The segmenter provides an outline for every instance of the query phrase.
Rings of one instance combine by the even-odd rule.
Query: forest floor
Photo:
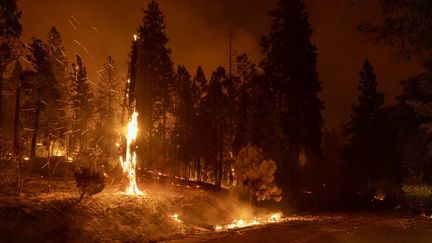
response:
[[[252,217],[255,212],[247,205],[233,198],[226,190],[216,192],[186,185],[154,184],[150,182],[140,183],[140,187],[144,194],[139,196],[126,195],[118,190],[118,186],[107,186],[103,192],[84,199],[78,204],[79,193],[73,180],[58,180],[53,182],[49,193],[47,181],[39,178],[33,178],[25,182],[23,193],[19,196],[0,196],[0,242],[116,242],[152,242],[191,237],[197,237],[202,234],[213,231],[216,225],[229,223],[237,217]]]
[[[432,219],[424,217],[389,213],[380,215],[370,213],[303,215],[288,215],[282,222],[237,229],[229,229],[215,230],[215,226],[229,224],[235,219],[252,219],[259,215],[269,215],[270,211],[266,212],[254,210],[231,195],[228,191],[216,192],[183,185],[161,185],[148,182],[139,184],[144,194],[140,196],[129,196],[119,191],[116,186],[109,186],[102,192],[78,203],[79,194],[74,181],[63,180],[54,182],[49,193],[46,180],[34,178],[25,182],[23,194],[19,196],[0,196],[0,242],[156,242],[163,241],[186,242],[272,242],[432,242]]]

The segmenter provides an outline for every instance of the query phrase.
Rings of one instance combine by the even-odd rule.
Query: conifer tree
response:
[[[208,155],[211,160],[207,162],[213,165],[213,173],[215,180],[216,186],[220,187],[222,182],[222,178],[224,157],[226,156],[225,143],[225,137],[228,126],[227,115],[228,117],[228,87],[225,85],[229,84],[228,78],[225,69],[219,66],[213,73],[208,86],[207,94],[205,98],[204,105],[207,111],[208,121],[209,136],[208,147]]]
[[[62,143],[63,149],[67,149],[65,142],[65,133],[70,125],[71,121],[70,104],[69,79],[67,71],[68,67],[68,62],[65,53],[65,49],[63,45],[61,35],[59,31],[55,27],[51,27],[47,35],[47,49],[55,81],[54,83],[56,90],[58,90],[60,96],[56,101],[56,107],[58,110],[56,113],[58,116],[55,122],[53,120],[52,124],[56,123],[56,127],[51,134],[57,137],[58,141]]]
[[[316,47],[311,42],[312,29],[309,23],[307,10],[303,0],[278,0],[276,9],[270,12],[272,23],[269,35],[263,38],[261,44],[265,57],[262,63],[265,78],[269,84],[273,95],[275,111],[284,135],[286,146],[284,163],[277,165],[281,170],[290,174],[284,178],[278,178],[284,180],[284,185],[303,185],[303,187],[318,186],[321,155],[321,134],[323,102],[318,98],[318,94],[321,90],[321,86],[316,69],[317,59]],[[299,163],[301,153],[305,154],[307,159],[305,166],[305,170],[301,170]],[[309,175],[307,180],[303,180],[302,171]]]
[[[31,156],[36,157],[36,145],[38,141],[41,141],[48,151],[53,139],[52,135],[59,125],[56,121],[61,115],[61,111],[59,110],[58,101],[61,97],[61,92],[56,81],[51,63],[49,57],[48,49],[46,43],[39,39],[33,39],[30,48],[31,54],[27,57],[32,63],[35,70],[31,85],[31,93],[30,104],[28,104],[34,111],[34,116],[33,123],[31,126],[33,130],[31,144]]]
[[[20,41],[20,37],[22,33],[22,27],[20,23],[21,13],[18,9],[16,0],[2,0],[0,3],[0,125],[3,118],[3,99],[2,94],[6,72],[9,70],[10,65],[19,58],[21,54],[20,51],[22,45]]]
[[[166,162],[167,157],[166,153],[167,149],[168,120],[168,116],[172,106],[171,96],[174,80],[174,73],[173,64],[171,60],[171,50],[167,47],[168,41],[165,30],[166,26],[163,13],[156,0],[151,0],[145,10],[142,24],[139,28],[139,41],[136,93],[137,108],[140,115],[140,123],[144,125],[143,129],[149,132],[146,140],[143,135],[138,142],[146,153],[146,159],[149,165],[153,167],[157,167],[157,161]]]
[[[381,172],[377,168],[382,162],[380,157],[383,139],[383,112],[382,107],[384,103],[384,96],[377,88],[378,83],[372,65],[366,60],[363,65],[360,75],[358,89],[360,93],[357,104],[352,107],[351,121],[347,124],[345,131],[349,141],[344,150],[345,159],[347,164],[350,181],[354,184],[354,188],[365,193],[370,192],[373,181],[378,179]]]
[[[196,175],[198,181],[206,180],[207,176],[208,163],[210,156],[208,156],[209,139],[209,134],[208,123],[210,118],[206,108],[205,103],[208,92],[208,82],[204,73],[201,67],[198,67],[193,81],[194,85],[197,89],[196,99],[194,103],[195,122],[193,133],[193,141],[196,141],[194,155]]]
[[[195,104],[197,97],[197,88],[191,78],[191,76],[184,66],[179,66],[177,70],[176,97],[177,101],[175,103],[176,110],[175,111],[176,119],[174,140],[176,140],[176,147],[178,151],[178,160],[184,162],[187,169],[187,177],[190,177],[193,173],[193,166],[192,162],[194,157],[195,149],[195,144],[189,141],[194,141],[193,132],[195,126],[196,116],[194,104]]]
[[[108,56],[105,62],[103,71],[101,74],[101,79],[97,88],[96,106],[96,110],[98,114],[98,118],[96,130],[101,135],[95,136],[99,138],[103,135],[102,141],[98,144],[109,158],[113,153],[115,141],[114,140],[116,135],[115,132],[116,125],[120,123],[122,110],[122,94],[121,92],[123,84],[119,78],[119,72],[118,67],[114,60],[111,56]]]
[[[93,95],[90,91],[90,88],[88,83],[86,69],[81,58],[78,54],[76,57],[76,62],[72,64],[72,71],[71,76],[72,85],[71,89],[72,97],[72,107],[73,117],[72,134],[70,143],[70,148],[75,151],[78,147],[78,152],[84,152],[87,148],[88,144],[87,144],[89,135],[92,132],[88,130],[91,129],[91,124],[93,116],[93,109],[94,99]]]
[[[422,61],[429,63],[431,58],[432,50],[430,30],[432,27],[432,18],[431,14],[432,8],[432,2],[425,0],[396,1],[386,0],[381,0],[380,4],[382,8],[383,17],[381,21],[377,23],[367,23],[359,25],[359,30],[368,35],[377,42],[382,42],[388,45],[396,47],[400,55],[407,58],[417,57]]]

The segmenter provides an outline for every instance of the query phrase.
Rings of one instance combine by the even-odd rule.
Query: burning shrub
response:
[[[84,166],[80,166],[75,170],[74,175],[76,182],[80,192],[80,202],[85,196],[89,196],[102,192],[105,186],[105,177],[104,173],[99,170]]]
[[[274,182],[274,175],[277,168],[276,163],[272,160],[265,160],[261,149],[255,146],[248,145],[240,150],[239,154],[236,157],[235,164],[236,178],[240,184],[241,183],[248,187],[252,202],[252,195],[259,201],[269,200],[272,199],[278,202],[282,199],[281,194],[281,190]]]

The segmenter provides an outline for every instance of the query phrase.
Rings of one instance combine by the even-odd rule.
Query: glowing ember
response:
[[[271,214],[269,221],[272,222],[277,222],[281,221],[282,217],[282,214],[280,213],[276,213],[272,215]]]
[[[225,225],[221,226],[222,225],[216,225],[214,228],[216,231],[234,229],[244,228],[253,226],[258,225],[262,225],[272,223],[276,223],[284,221],[286,219],[282,218],[282,213],[275,213],[271,215],[266,219],[262,220],[260,218],[256,218],[252,220],[245,220],[241,219],[235,220],[230,224]]]
[[[182,222],[179,218],[178,214],[173,214],[172,218],[176,221],[181,223]]]
[[[125,191],[126,194],[133,195],[142,195],[142,193],[139,189],[137,184],[136,173],[136,155],[135,151],[131,152],[131,148],[136,139],[138,132],[138,120],[137,122],[138,113],[134,112],[128,124],[126,138],[127,145],[126,148],[126,158],[124,162],[122,157],[120,157],[120,162],[122,166],[123,170],[126,174],[129,181],[129,184]]]

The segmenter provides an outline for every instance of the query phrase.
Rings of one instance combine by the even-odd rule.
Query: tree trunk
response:
[[[16,177],[17,195],[19,195],[22,190],[23,180],[24,180],[23,175],[23,161],[21,156],[20,147],[19,125],[20,117],[20,91],[21,87],[19,82],[16,91],[15,109],[14,122],[14,141],[13,146],[14,156],[16,163]]]
[[[162,150],[163,158],[162,163],[163,161],[163,166],[166,166],[166,133],[166,113],[167,111],[166,104],[164,104],[163,113],[163,118],[162,116],[163,121],[162,140]],[[166,101],[163,102],[166,103]]]
[[[109,123],[108,130],[109,128],[108,136],[109,134],[108,140],[108,144],[111,145],[113,142],[111,134],[113,127],[113,122],[111,116],[112,109],[111,108],[112,96],[111,98],[112,80],[112,74],[110,69],[109,74],[109,82],[108,101],[108,125]],[[108,146],[107,156],[110,157],[111,157],[111,147],[112,146]]]
[[[40,111],[39,104],[36,108],[36,111],[34,123],[34,129],[32,137],[31,146],[31,156],[33,160],[36,156],[36,151],[37,137],[37,133],[39,130],[39,121]]]
[[[2,125],[3,117],[3,98],[2,94],[3,90],[3,69],[0,65],[0,125]]]
[[[196,173],[197,181],[200,182],[201,182],[202,178],[201,180],[201,168],[200,157],[199,155],[196,159],[195,163],[196,165],[195,164]]]
[[[19,83],[16,90],[15,108],[14,123],[14,155],[16,156],[20,156],[20,138],[19,134],[20,114],[20,93],[21,87]]]

